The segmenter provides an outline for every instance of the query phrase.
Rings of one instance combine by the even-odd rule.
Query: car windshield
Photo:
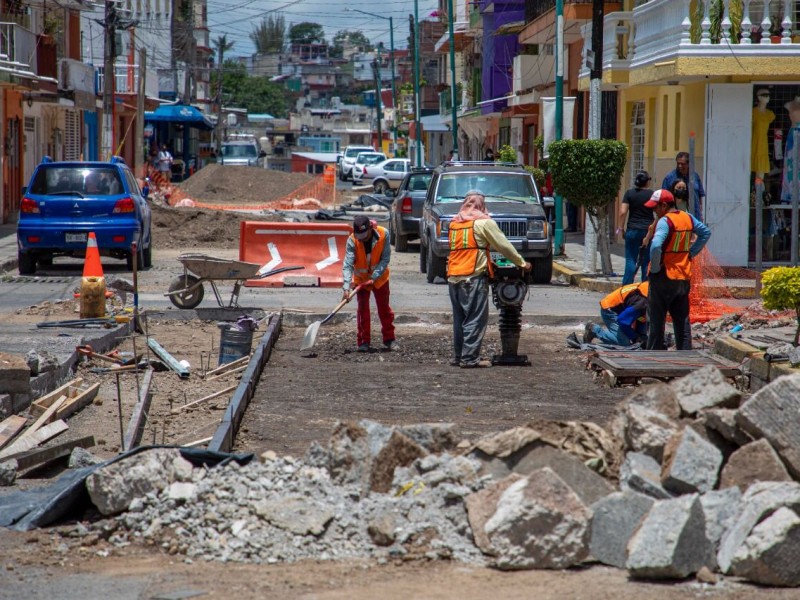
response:
[[[527,203],[540,203],[530,175],[521,173],[479,173],[459,172],[457,173],[446,173],[441,176],[436,194],[435,202],[439,203],[462,202],[467,191],[474,190],[479,190],[484,193],[487,202],[498,201],[507,201]]]
[[[257,151],[254,145],[248,144],[224,145],[223,143],[221,151],[223,157],[230,158],[252,158],[257,157]]]
[[[74,195],[84,197],[90,196],[95,197],[121,194],[124,190],[117,169],[110,167],[79,165],[74,166],[42,167],[38,169],[29,189],[30,194],[43,195]]]
[[[425,191],[428,189],[432,176],[431,174],[421,174],[410,176],[408,183],[408,189],[412,191]]]
[[[345,151],[345,155],[343,155],[347,158],[353,158],[357,157],[359,153],[365,152],[365,148],[350,148]]]
[[[384,155],[380,154],[362,154],[358,156],[356,164],[370,165],[376,164],[382,162],[386,160]]]

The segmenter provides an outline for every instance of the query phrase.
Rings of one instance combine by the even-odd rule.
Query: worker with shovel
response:
[[[387,230],[373,222],[365,215],[356,215],[353,224],[353,233],[347,240],[343,269],[343,299],[350,299],[354,287],[357,300],[357,343],[359,352],[369,352],[371,337],[370,294],[374,295],[381,328],[383,344],[386,350],[398,350],[395,340],[394,313],[389,304],[390,293],[389,282],[389,265],[391,250]]]

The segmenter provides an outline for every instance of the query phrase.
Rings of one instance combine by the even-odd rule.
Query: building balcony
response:
[[[114,68],[114,91],[118,94],[129,94],[134,95],[138,93],[139,72],[140,73],[139,65],[121,64],[117,64]],[[145,78],[145,96],[158,97],[159,93],[159,75],[151,70],[147,70]],[[96,93],[102,94],[104,89],[104,81],[105,71],[104,67],[97,67],[97,82]]]
[[[551,11],[554,13],[556,4],[555,0],[526,0],[525,5],[525,18],[527,22],[532,22],[544,16]],[[591,11],[593,0],[565,0],[564,5],[565,14],[569,9],[569,5],[588,5],[589,14]]]
[[[519,38],[520,43],[527,44],[540,44],[553,43],[555,36],[555,0],[525,0],[525,18],[526,24]],[[564,35],[564,43],[568,45],[581,40],[581,26],[592,19],[592,0],[565,0],[563,5]],[[621,10],[622,2],[605,2],[604,7],[605,14]]]
[[[6,80],[11,76],[16,75],[25,78],[35,78],[38,72],[37,63],[37,37],[34,33],[15,23],[3,21],[0,25],[0,80]]]
[[[800,0],[746,0],[731,11],[731,2],[725,0],[722,14],[710,7],[711,2],[699,2],[697,12],[689,9],[695,5],[689,0],[650,0],[628,12],[606,14],[604,23],[603,86],[662,84],[674,81],[688,82],[712,76],[781,79],[800,77],[800,36],[796,35]],[[591,27],[582,27],[586,48],[591,46]],[[582,79],[589,76],[585,65],[580,74]]]

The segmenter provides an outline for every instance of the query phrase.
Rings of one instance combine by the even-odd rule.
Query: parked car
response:
[[[95,232],[100,255],[126,259],[129,270],[133,264],[132,243],[137,242],[137,263],[144,268],[150,267],[152,262],[151,213],[148,203],[133,174],[121,158],[115,157],[109,162],[54,162],[46,157],[35,169],[29,184],[23,191],[17,232],[19,273],[29,275],[36,272],[37,264],[50,265],[54,256],[84,256],[89,232]]]
[[[231,140],[221,143],[221,154],[217,161],[221,164],[233,166],[254,166],[263,167],[266,154],[258,145],[255,140]]]
[[[415,168],[404,177],[397,189],[390,213],[390,240],[398,252],[406,252],[408,248],[408,240],[419,238],[420,226],[420,220],[429,184],[431,180],[433,169],[429,168]]]
[[[365,166],[370,165],[375,165],[386,160],[385,154],[377,152],[361,152],[358,155],[353,165],[352,172],[353,185],[361,185],[363,182],[363,171]]]
[[[341,181],[345,181],[352,178],[352,172],[353,166],[359,153],[367,151],[370,152],[375,152],[375,150],[372,146],[360,145],[352,145],[346,147],[338,164],[338,176]]]
[[[457,213],[467,191],[477,189],[486,194],[486,208],[509,240],[525,259],[532,263],[532,278],[534,283],[548,283],[552,277],[553,261],[553,249],[552,230],[548,222],[540,196],[532,175],[520,165],[506,163],[484,162],[456,162],[443,164],[435,168],[423,208],[420,224],[420,271],[427,274],[427,280],[432,283],[437,276],[446,277],[446,263],[449,252],[449,223]]]
[[[401,182],[411,168],[411,160],[404,158],[392,158],[364,169],[362,176],[362,180],[367,180],[372,179],[372,185],[375,193],[382,194],[391,189],[398,189]]]

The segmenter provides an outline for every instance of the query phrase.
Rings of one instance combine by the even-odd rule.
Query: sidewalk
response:
[[[0,274],[16,270],[18,261],[16,233],[17,226],[15,222],[11,224],[0,224]]]
[[[563,255],[554,257],[554,279],[562,278],[571,285],[587,290],[608,293],[621,286],[625,267],[624,244],[620,243],[612,243],[611,247],[613,276],[605,276],[600,274],[601,263],[598,251],[596,261],[596,273],[583,273],[584,261],[584,235],[581,231],[577,233],[565,233],[565,246]],[[640,280],[637,275],[636,280]]]

